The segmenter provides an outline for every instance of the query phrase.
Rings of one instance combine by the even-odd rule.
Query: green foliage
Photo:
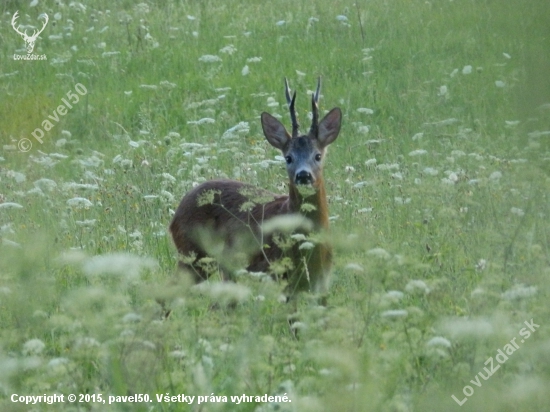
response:
[[[0,89],[0,383],[0,410],[106,410],[373,411],[452,410],[468,384],[474,391],[460,410],[515,411],[545,410],[549,402],[550,366],[549,297],[550,85],[549,1],[405,0],[375,2],[260,0],[122,2],[73,2],[6,2],[2,5]],[[263,138],[259,116],[265,110],[288,121],[282,77],[297,91],[297,115],[304,131],[309,125],[310,94],[318,75],[322,75],[321,112],[338,105],[345,114],[340,137],[331,148],[324,167],[335,259],[328,306],[318,306],[313,296],[303,294],[288,304],[280,301],[285,285],[263,274],[236,270],[243,257],[232,249],[231,255],[205,233],[215,259],[227,259],[237,278],[236,285],[211,282],[193,288],[187,275],[176,270],[178,257],[166,229],[181,196],[197,184],[212,178],[235,178],[275,193],[286,193],[284,161]],[[12,395],[102,393],[104,397],[148,393],[152,403],[22,405],[9,399]],[[189,395],[288,395],[293,402],[276,405],[265,403],[158,403],[154,394]],[[18,9],[20,24],[36,25],[38,14],[47,12],[51,20],[37,42],[34,53],[47,55],[47,61],[13,60],[25,43],[11,28],[11,18]],[[78,82],[88,90],[39,142],[30,134],[54,113]],[[481,387],[473,384],[489,358],[515,338],[519,347]],[[265,231],[301,227],[305,222],[293,218],[264,224]],[[285,248],[299,242],[305,250],[314,239],[296,234],[278,239]],[[251,190],[242,211],[266,200],[265,192]],[[219,279],[218,261],[204,257],[199,265]],[[273,264],[271,272],[278,275],[294,265],[287,258]],[[519,335],[530,319],[541,326],[526,339]],[[216,193],[210,190],[199,201],[212,204]],[[26,152],[19,151],[22,138],[33,144]]]

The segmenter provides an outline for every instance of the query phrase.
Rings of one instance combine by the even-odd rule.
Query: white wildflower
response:
[[[64,191],[77,190],[83,190],[81,191],[88,190],[98,190],[98,185],[94,184],[87,184],[72,182],[68,182],[64,184],[63,185],[63,189]]]
[[[310,250],[314,248],[314,244],[311,242],[306,241],[306,242],[301,243],[299,247],[299,250]]]
[[[52,358],[48,363],[48,367],[52,368],[56,368],[62,366],[63,366],[69,363],[69,359],[62,357]]]
[[[368,134],[370,130],[370,126],[366,125],[360,125],[362,126],[358,126],[357,131],[362,134]]]
[[[306,330],[307,328],[307,324],[303,322],[298,321],[291,323],[290,328],[293,330]]]
[[[402,318],[408,316],[408,311],[406,310],[388,310],[381,313],[381,317],[390,318]]]
[[[249,133],[250,127],[248,122],[239,122],[238,124],[228,129],[223,133],[222,138],[223,139],[229,139],[241,136],[243,136]]]
[[[394,202],[401,205],[408,204],[411,202],[411,198],[394,197]]]
[[[24,343],[23,348],[23,354],[26,355],[37,355],[41,353],[45,347],[45,344],[39,339],[32,339]]]
[[[219,56],[215,55],[204,55],[197,59],[201,62],[212,63],[221,62],[222,60]]]
[[[91,227],[95,225],[97,221],[97,219],[86,219],[88,220],[80,221],[75,221],[75,223],[77,226],[84,227]]]
[[[428,294],[430,291],[429,287],[428,287],[424,281],[420,280],[412,280],[407,283],[405,290],[406,291],[410,293],[419,293]]]
[[[471,296],[472,298],[479,297],[483,297],[486,295],[486,291],[482,288],[479,288],[479,287],[475,289],[471,292]]]
[[[499,80],[495,81],[495,86],[499,88],[503,88],[507,85],[503,82],[504,81]]]
[[[475,269],[478,271],[482,271],[486,269],[487,264],[487,260],[485,259],[480,259],[475,266]]]
[[[473,69],[471,65],[467,65],[465,66],[464,66],[462,70],[462,74],[467,75],[467,74],[471,74],[472,73],[472,69]]]
[[[249,66],[247,65],[245,65],[242,70],[241,73],[244,76],[248,75],[250,73]]]
[[[377,160],[376,158],[372,158],[367,160],[366,160],[364,164],[368,167],[375,166],[376,166],[377,162]]]
[[[170,174],[166,172],[165,172],[161,174],[161,175],[164,181],[168,181],[169,182],[174,183],[178,180],[175,177]]]
[[[177,84],[170,82],[166,80],[161,80],[159,84],[160,86],[169,89],[173,89],[177,87]]]
[[[230,44],[226,46],[219,50],[220,53],[223,53],[231,55],[235,53],[237,51],[236,47],[232,44]]]
[[[158,268],[158,264],[156,260],[152,258],[137,256],[125,253],[114,253],[108,254],[94,256],[84,261],[83,266],[83,272],[89,276],[95,276],[103,274],[108,275],[118,275],[133,278],[139,277],[142,271],[147,270],[154,270]]]
[[[111,51],[109,52],[103,52],[102,55],[103,58],[108,57],[119,55],[122,53],[119,51]]]
[[[422,149],[419,149],[409,152],[409,156],[418,156],[423,155],[429,153],[426,150]]]
[[[391,257],[390,253],[385,250],[386,249],[380,248],[374,248],[367,251],[367,254],[385,260],[389,260]]]
[[[211,124],[215,123],[215,119],[211,118],[202,118],[196,121],[187,121],[187,124],[194,125]]]
[[[397,302],[401,300],[404,296],[404,293],[400,291],[394,290],[389,290],[384,296],[383,294],[383,299],[389,301],[393,302]]]
[[[204,282],[195,286],[194,289],[209,296],[214,300],[223,303],[229,303],[242,302],[248,299],[251,294],[250,288],[241,284],[225,282]]]
[[[0,209],[22,209],[23,207],[22,205],[14,202],[6,202],[4,203],[0,203]]]
[[[522,284],[517,284],[510,289],[501,294],[501,297],[506,300],[518,300],[524,298],[528,298],[534,296],[537,292],[537,286],[526,286]]]
[[[375,111],[369,108],[359,108],[356,110],[360,113],[369,114],[373,114],[374,112]]]
[[[492,324],[488,321],[484,319],[471,319],[463,317],[461,318],[454,318],[448,319],[442,323],[441,328],[444,331],[453,338],[458,336],[465,337],[485,337],[491,335],[494,329]]]
[[[423,170],[423,172],[424,174],[432,176],[436,176],[439,172],[437,169],[430,167],[428,167]]]
[[[414,141],[422,139],[422,138],[424,135],[424,133],[420,132],[418,133],[417,133],[412,136],[412,140]]]
[[[123,323],[137,323],[141,321],[142,317],[142,316],[132,312],[127,314],[122,318]]]
[[[75,197],[70,199],[66,202],[68,206],[79,208],[83,208],[92,207],[93,203],[87,199],[85,198],[79,197]]]
[[[360,181],[362,182],[358,182],[353,185],[353,188],[360,188],[368,186],[371,186],[375,183],[371,181]]]
[[[525,213],[522,209],[514,207],[513,206],[510,210],[511,213],[520,217],[524,216],[525,214]]]
[[[279,105],[279,103],[271,96],[267,98],[267,106],[270,107],[278,107]]]
[[[383,170],[387,171],[392,170],[397,170],[400,168],[399,164],[395,163],[391,163],[393,164],[380,164],[376,166],[376,169],[379,170]]]
[[[347,16],[343,15],[340,15],[336,16],[336,18],[338,21],[344,22],[347,22],[348,20]]]
[[[451,348],[452,344],[449,340],[445,338],[440,336],[437,336],[432,338],[427,342],[427,346],[441,346],[447,348]]]
[[[75,343],[75,348],[80,349],[80,348],[84,349],[88,349],[101,346],[100,345],[100,343],[94,338],[88,337],[84,337],[82,338],[78,338]]]
[[[350,263],[345,266],[345,269],[351,271],[355,272],[360,273],[364,272],[364,268],[360,265],[356,263]]]
[[[275,231],[287,232],[292,232],[298,229],[302,228],[307,230],[311,230],[311,221],[303,216],[298,214],[290,214],[286,215],[282,215],[274,217],[264,222],[261,226],[263,233],[266,234],[272,233]]]
[[[27,180],[25,174],[18,172],[10,170],[6,172],[6,176],[12,178],[17,182],[15,183],[21,183]]]
[[[182,350],[176,350],[169,352],[169,356],[174,358],[181,359],[185,357],[186,357],[186,352]]]

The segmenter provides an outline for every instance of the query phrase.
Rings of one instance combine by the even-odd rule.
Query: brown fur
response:
[[[283,254],[280,248],[274,243],[272,234],[263,240],[259,225],[272,217],[293,213],[299,213],[303,200],[295,186],[291,185],[290,196],[276,195],[241,182],[229,180],[213,180],[204,183],[191,190],[182,200],[170,225],[170,230],[175,244],[182,255],[196,254],[195,263],[207,255],[198,238],[200,230],[206,228],[222,238],[230,254],[238,238],[248,239],[253,249],[247,270],[254,272],[269,272],[269,264],[281,258]],[[297,245],[291,250],[290,257],[296,267],[293,273],[284,273],[283,278],[288,279],[292,289],[307,290],[312,289],[306,275],[311,279],[320,279],[330,271],[332,253],[329,245],[321,243],[308,252],[300,252]],[[304,215],[312,220],[317,231],[328,228],[328,215],[327,204],[323,189],[305,200],[317,209]],[[254,190],[256,194],[270,195],[274,200],[264,204],[258,204],[249,211],[241,211],[240,207],[249,200],[238,191],[245,188]],[[190,265],[180,262],[180,266],[194,274],[196,281],[204,280],[209,276],[196,264]],[[198,206],[199,195],[210,190],[220,191],[220,194],[216,194],[212,203]],[[306,258],[307,266],[303,266],[302,256]],[[261,244],[269,246],[261,250]],[[317,287],[324,290],[324,284]],[[220,262],[222,269],[224,265]]]

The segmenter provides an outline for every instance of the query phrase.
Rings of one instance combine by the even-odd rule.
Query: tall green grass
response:
[[[10,1],[1,6],[0,141],[3,146],[0,169],[0,410],[25,411],[31,407],[10,401],[11,395],[78,394],[128,395],[147,392],[152,403],[34,405],[35,410],[349,411],[546,410],[550,380],[548,316],[549,270],[548,177],[550,114],[549,5],[544,1],[407,0],[366,2],[212,1],[107,2],[101,1],[62,4]],[[341,106],[345,118],[340,136],[330,149],[325,169],[335,251],[333,280],[327,307],[319,307],[304,293],[295,307],[279,302],[284,286],[244,276],[236,285],[210,285],[200,294],[177,269],[177,254],[165,230],[182,195],[195,184],[216,177],[236,178],[283,194],[285,179],[284,166],[262,162],[278,155],[263,139],[258,116],[263,110],[288,118],[282,91],[285,75],[298,92],[297,107],[302,129],[308,126],[309,94],[319,75],[323,80],[321,110]],[[39,14],[47,11],[51,20],[34,49],[48,61],[13,61],[13,54],[25,45],[9,24],[17,9],[20,24],[34,24]],[[293,402],[277,405],[262,403],[158,403],[154,394],[189,395],[288,395]],[[532,319],[540,326],[480,388],[471,382],[496,354]],[[57,107],[78,82],[89,91],[39,143],[30,135]],[[226,129],[247,121],[250,131],[234,139],[221,138]],[[460,408],[451,395],[462,401],[466,384],[475,391]],[[25,137],[34,145],[27,153],[19,151],[16,144]],[[221,62],[200,62],[203,55],[219,55]],[[203,118],[215,119],[213,123],[192,124]],[[298,339],[287,323],[293,317]]]

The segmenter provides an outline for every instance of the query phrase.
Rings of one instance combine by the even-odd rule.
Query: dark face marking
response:
[[[319,148],[318,141],[306,135],[289,140],[283,151],[287,164],[287,170],[291,183],[302,185],[311,185],[315,186],[316,178],[321,172],[322,160],[324,153],[324,149]]]

